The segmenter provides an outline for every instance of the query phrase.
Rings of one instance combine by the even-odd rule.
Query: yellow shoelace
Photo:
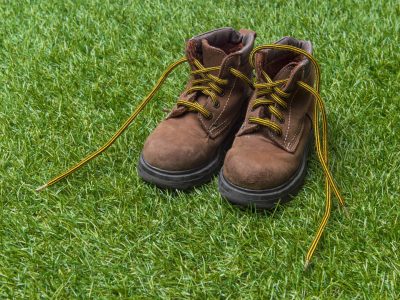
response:
[[[279,88],[280,85],[287,82],[287,80],[279,80],[274,82],[263,70],[262,75],[267,83],[255,83],[254,85],[256,89],[256,96],[259,98],[256,98],[253,104],[252,109],[256,108],[263,105],[267,106],[270,113],[276,117],[279,121],[283,122],[284,120],[283,114],[273,105],[276,103],[286,110],[287,106],[287,102],[280,98],[287,98],[291,95]],[[274,122],[268,119],[259,118],[255,117],[250,117],[248,122],[262,125],[268,127],[280,135],[282,134],[282,130],[280,126]],[[266,99],[265,96],[269,95],[273,99]]]
[[[316,152],[325,175],[325,186],[326,198],[324,214],[319,226],[316,234],[310,246],[306,256],[304,268],[307,269],[315,252],[317,246],[321,238],[330,216],[332,203],[331,198],[331,192],[333,190],[341,206],[344,207],[344,201],[334,180],[328,168],[327,121],[324,103],[319,95],[320,91],[320,69],[318,64],[312,55],[302,49],[288,45],[270,44],[272,45],[264,45],[256,47],[252,52],[250,56],[250,62],[254,68],[255,63],[254,60],[255,53],[263,49],[269,49],[288,50],[306,56],[312,63],[316,71],[315,89],[306,83],[301,81],[296,82],[298,85],[312,94],[315,100],[314,114],[313,119],[313,124],[315,139]],[[286,108],[286,103],[279,97],[287,98],[288,94],[282,91],[278,86],[287,81],[286,80],[273,82],[264,71],[262,73],[267,83],[257,84],[254,86],[259,89],[258,96],[270,95],[274,100],[268,100],[261,98],[255,101],[254,106],[261,105],[267,105],[270,112],[280,120],[283,118],[281,113],[274,107],[273,109],[271,104],[278,103],[281,107]],[[282,131],[279,125],[267,119],[254,118],[248,121],[269,127],[280,135]],[[319,119],[320,115],[322,126],[322,143],[321,140],[321,135],[319,127]]]
[[[183,57],[169,66],[168,67],[161,76],[151,91],[142,101],[126,121],[110,139],[100,148],[83,159],[78,163],[66,171],[53,178],[45,184],[37,188],[36,191],[38,192],[48,187],[53,185],[71,174],[102,153],[110,147],[116,140],[129,126],[137,116],[154,96],[169,75],[176,67],[185,62],[187,62],[187,58]],[[194,64],[197,70],[192,71],[192,75],[200,75],[201,79],[195,79],[192,83],[192,87],[188,89],[187,94],[199,91],[206,95],[209,95],[215,106],[217,102],[217,94],[221,94],[222,90],[218,85],[222,85],[227,84],[227,81],[208,73],[212,71],[220,70],[220,67],[215,67],[205,68],[198,60],[194,60]],[[178,100],[176,104],[188,107],[190,110],[194,110],[199,112],[206,117],[209,118],[212,114],[199,103],[185,100]],[[253,86],[252,82],[242,73],[234,68],[230,68],[230,72],[235,76],[241,79],[250,85]]]
[[[190,73],[194,76],[199,75],[201,79],[196,79],[192,81],[192,87],[187,90],[186,94],[189,95],[194,92],[199,91],[205,95],[209,96],[213,103],[214,107],[219,107],[219,103],[217,99],[218,95],[222,96],[223,89],[219,86],[228,84],[228,80],[220,78],[209,73],[211,72],[220,70],[220,66],[214,67],[204,67],[199,61],[195,59],[193,64],[198,68]],[[177,101],[177,105],[185,106],[190,110],[197,111],[203,115],[204,117],[208,119],[212,117],[212,114],[200,104],[196,102],[181,99]],[[241,79],[246,82],[251,86],[253,86],[252,82],[242,73],[235,69],[230,68],[230,72]]]

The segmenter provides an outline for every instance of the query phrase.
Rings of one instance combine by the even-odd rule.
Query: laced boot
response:
[[[250,206],[259,209],[271,209],[279,203],[284,203],[290,200],[299,190],[303,183],[307,167],[307,158],[314,137],[317,154],[323,168],[326,178],[326,210],[316,236],[307,254],[306,263],[307,266],[313,254],[328,220],[331,207],[331,190],[334,191],[341,205],[345,204],[328,169],[327,128],[325,108],[319,93],[320,70],[317,63],[312,56],[312,44],[308,41],[301,41],[288,36],[273,44],[256,47],[251,54],[250,60],[256,71],[256,77],[255,90],[249,103],[245,120],[226,156],[219,178],[219,187],[221,194],[233,204],[241,206]],[[319,128],[319,117],[321,117],[322,129],[322,135]]]

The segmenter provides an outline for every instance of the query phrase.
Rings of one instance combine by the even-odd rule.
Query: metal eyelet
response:
[[[225,95],[225,91],[223,91],[217,95],[221,96],[219,97],[223,97]]]
[[[220,102],[218,101],[213,104],[214,108],[219,108],[220,106]]]
[[[206,119],[211,120],[213,118],[213,114],[211,112],[206,118]]]

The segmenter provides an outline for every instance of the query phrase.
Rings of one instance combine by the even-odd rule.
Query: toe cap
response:
[[[200,167],[205,164],[207,155],[205,155],[204,150],[205,149],[204,140],[197,133],[177,128],[175,122],[167,122],[168,120],[161,123],[146,140],[142,153],[144,160],[150,165],[159,169],[170,171],[182,171],[194,169]]]
[[[289,180],[296,169],[288,160],[284,159],[279,150],[275,153],[270,151],[261,151],[264,149],[252,149],[248,147],[242,147],[234,147],[227,153],[224,164],[223,170],[223,174],[226,180],[235,185],[242,188],[254,190],[262,190],[275,188],[283,184]]]

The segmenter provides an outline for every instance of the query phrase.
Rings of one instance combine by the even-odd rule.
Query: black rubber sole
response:
[[[169,171],[160,169],[149,165],[144,159],[142,154],[137,167],[139,176],[145,181],[161,188],[185,190],[201,185],[211,180],[215,176],[222,166],[225,154],[226,151],[220,151],[214,159],[205,166],[200,168],[182,171]]]
[[[281,185],[272,189],[260,190],[255,190],[243,188],[235,185],[226,180],[223,175],[223,170],[220,171],[219,178],[219,190],[222,196],[227,199],[230,203],[243,208],[253,208],[258,210],[271,209],[275,208],[279,204],[283,204],[289,202],[298,192],[303,185],[307,170],[307,165],[308,155],[312,144],[313,138],[311,134],[306,147],[299,167],[293,176],[288,181]]]

